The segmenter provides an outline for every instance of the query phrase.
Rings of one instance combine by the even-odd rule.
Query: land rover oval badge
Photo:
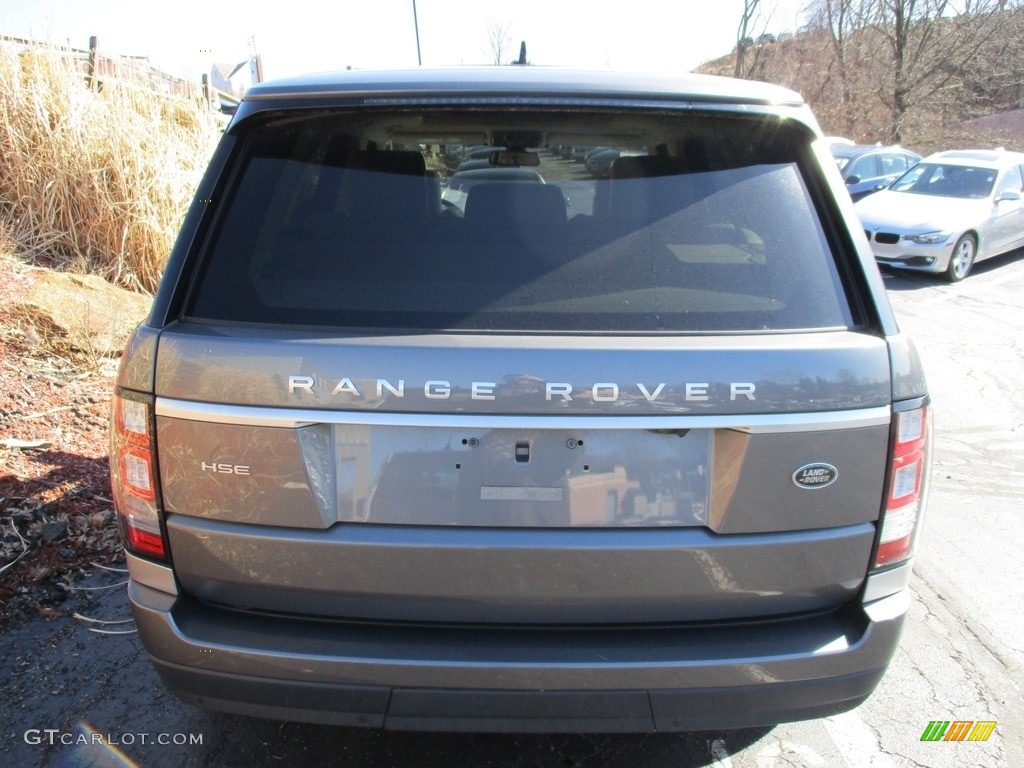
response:
[[[838,470],[830,464],[818,462],[805,465],[797,469],[792,476],[793,482],[799,487],[805,489],[815,489],[827,487],[835,482],[838,477]]]

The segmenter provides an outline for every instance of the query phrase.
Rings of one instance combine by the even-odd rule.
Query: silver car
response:
[[[969,150],[943,152],[929,156],[898,179],[887,189],[859,201],[855,206],[878,263],[891,267],[943,274],[948,281],[957,282],[967,276],[975,262],[1024,246],[1024,154],[999,150]]]
[[[796,93],[766,84],[692,76],[661,78],[526,67],[378,73],[353,71],[256,85],[246,93],[199,188],[149,315],[125,350],[111,418],[112,482],[131,575],[128,594],[142,642],[166,686],[196,705],[249,715],[380,728],[545,731],[668,731],[755,726],[828,715],[855,707],[874,690],[895,651],[910,601],[908,582],[926,496],[930,445],[928,390],[914,348],[897,326],[872,258],[813,116]],[[536,168],[547,184],[497,178],[471,186],[459,217],[441,207],[446,145],[505,147],[493,156]],[[622,147],[608,178],[589,179],[550,153],[554,145]]]
[[[856,201],[885,188],[908,169],[921,160],[921,156],[898,146],[866,145],[856,145],[840,142],[830,145],[830,151],[843,178],[851,198]]]

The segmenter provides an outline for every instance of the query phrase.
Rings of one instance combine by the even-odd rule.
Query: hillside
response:
[[[1024,71],[1020,67],[1020,51],[1024,49],[1024,7],[1019,3],[1006,3],[1003,11],[935,20],[919,19],[902,29],[902,38],[885,18],[863,28],[812,23],[799,34],[775,42],[751,43],[744,47],[740,68],[744,77],[779,84],[800,92],[811,105],[826,135],[842,135],[861,143],[901,143],[923,153],[960,146],[1000,146],[1024,150],[1024,129],[1018,121],[995,119],[987,122],[976,118],[1006,113],[1024,106]],[[697,71],[735,77],[740,48],[700,66]]]

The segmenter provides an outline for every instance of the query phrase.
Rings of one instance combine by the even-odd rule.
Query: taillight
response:
[[[146,397],[119,393],[113,398],[111,420],[110,449],[111,477],[114,503],[128,551],[153,559],[167,560],[167,551],[160,525],[160,517],[157,504],[157,477],[154,441],[152,431],[152,408]]]
[[[917,408],[895,413],[892,458],[890,464],[885,509],[881,521],[881,531],[874,563],[875,567],[890,565],[909,558],[913,553],[913,546],[923,511],[924,498],[929,460],[929,415],[927,405]]]

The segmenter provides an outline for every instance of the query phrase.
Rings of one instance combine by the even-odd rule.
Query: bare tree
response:
[[[1024,72],[1020,65],[1020,52],[1024,46],[1024,1],[1003,0],[1000,4],[997,24],[998,32],[987,37],[976,57],[958,69],[958,77],[971,97],[964,117],[975,117],[979,115],[1024,107]]]
[[[747,56],[753,45],[754,41],[751,33],[754,20],[757,14],[760,0],[743,0],[743,10],[738,24],[736,37],[737,43],[735,69],[735,77],[739,78],[744,77],[747,73],[745,64]]]
[[[738,78],[764,79],[766,75],[765,70],[765,60],[771,57],[763,55],[776,41],[775,35],[766,33],[777,8],[777,3],[764,3],[760,0],[743,0],[743,7],[737,27],[737,40],[734,76]]]
[[[512,38],[510,32],[512,24],[508,22],[491,21],[488,26],[487,36],[488,47],[484,52],[493,64],[498,65],[509,63],[513,48]]]
[[[869,42],[863,32],[872,16],[876,0],[815,0],[806,7],[810,27],[824,33],[828,40],[831,56],[827,63],[827,82],[834,77],[837,81],[838,102],[837,111],[841,121],[843,135],[854,136],[858,133],[861,111],[859,102],[864,93],[859,81],[867,61],[863,51]]]
[[[898,144],[903,138],[906,118],[912,110],[926,105],[955,81],[957,77],[979,54],[999,23],[1006,6],[1005,0],[971,0],[963,14],[954,20],[953,7],[949,0],[877,0],[874,17],[870,21],[870,26],[879,33],[884,42],[888,64],[887,71],[879,71],[878,93],[890,116],[886,130],[888,140]]]
[[[1016,143],[1010,139],[990,140],[964,134],[963,123],[969,119],[1024,106],[1024,71],[1020,64],[1024,41],[1024,0],[812,0],[802,13],[806,24],[800,33],[781,44],[757,46],[754,28],[763,17],[745,2],[745,19],[737,28],[740,39],[749,38],[750,47],[738,70],[734,61],[709,62],[703,71],[754,76],[784,85],[804,93],[827,133],[842,133],[861,141],[905,142],[924,152],[960,143]]]
[[[954,121],[964,117],[964,86],[970,83],[974,91],[987,91],[982,83],[991,83],[993,104],[1013,88],[1013,51],[1019,49],[1020,37],[995,33],[1019,14],[1019,0],[816,0],[807,8],[812,27],[827,38],[830,55],[822,77],[830,91],[827,104],[837,129],[850,134],[867,132],[896,144],[905,140],[908,124],[912,119],[919,130],[926,124],[936,126],[946,120]],[[1001,82],[993,75],[1001,62],[1003,66]]]

